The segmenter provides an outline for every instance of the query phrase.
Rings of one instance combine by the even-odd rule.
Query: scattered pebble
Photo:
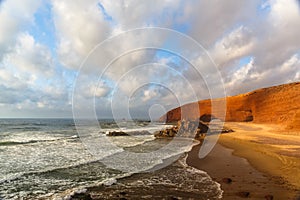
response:
[[[172,196],[167,199],[174,200],[179,200],[179,198],[174,196]]]
[[[245,191],[241,192],[238,192],[237,195],[241,197],[246,198],[250,196],[250,192],[246,192]]]
[[[266,195],[265,198],[267,200],[273,200],[274,199],[273,195]]]
[[[224,178],[223,177],[222,182],[228,184],[232,183],[232,179],[230,178]]]

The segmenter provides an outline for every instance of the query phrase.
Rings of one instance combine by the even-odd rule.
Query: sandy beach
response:
[[[222,199],[230,200],[235,199],[265,199],[270,200],[274,199],[297,200],[300,198],[300,136],[299,132],[288,132],[280,130],[280,126],[276,125],[257,124],[253,123],[228,122],[224,125],[235,131],[231,133],[222,134],[214,148],[205,158],[199,159],[198,154],[201,144],[194,146],[188,154],[186,161],[189,166],[205,171],[215,181],[221,184],[221,189],[223,190]],[[172,165],[154,172],[137,174],[118,180],[117,184],[109,186],[100,186],[88,188],[87,192],[72,199],[148,199],[211,199],[209,194],[204,191],[214,192],[205,187],[205,183],[199,183],[192,191],[186,191],[187,186],[177,187],[183,183],[175,178],[174,173],[181,173],[186,174],[185,170],[192,170],[179,167],[178,162]],[[201,179],[204,174],[197,174],[190,176],[184,176],[184,183],[194,184]],[[169,184],[163,184],[167,179]],[[157,184],[154,180],[160,180]]]
[[[207,157],[203,159],[199,159],[197,154],[199,150],[200,146],[195,146],[189,154],[187,161],[189,165],[205,171],[215,180],[221,184],[224,191],[223,195],[223,199],[242,199],[246,197],[253,199],[283,199],[300,199],[300,137],[299,132],[289,132],[281,130],[279,125],[273,125],[246,123],[227,122],[225,126],[232,128],[235,132],[221,135],[217,144]]]

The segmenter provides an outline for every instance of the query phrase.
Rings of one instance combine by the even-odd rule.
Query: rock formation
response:
[[[109,132],[105,135],[112,137],[110,136],[129,136],[129,134],[125,132],[121,131],[111,131],[113,132]]]
[[[260,89],[244,94],[217,99],[209,100],[203,100],[193,103],[184,105],[178,108],[173,109],[160,118],[161,121],[170,122],[180,121],[182,118],[194,120],[200,117],[204,121],[209,121],[210,119],[217,118],[233,122],[243,122],[252,121],[258,123],[279,123],[284,125],[287,129],[300,130],[300,82],[292,83]],[[184,111],[184,116],[180,115]],[[212,109],[212,104],[213,106],[213,112]]]
[[[178,121],[178,122],[177,126],[176,126],[155,132],[154,135],[157,138],[165,138],[178,136],[181,137],[188,137],[198,139],[203,139],[209,131],[210,135],[211,134],[218,133],[225,133],[234,132],[231,129],[224,127],[217,122],[206,123],[204,122],[199,118],[200,119],[192,120],[186,120]],[[211,129],[209,130],[209,123]]]
[[[208,126],[202,123],[201,121],[197,120],[183,120],[178,122],[177,126],[173,126],[173,127],[161,130],[154,133],[154,136],[157,138],[165,138],[178,136],[181,137],[185,137],[198,138],[202,136],[204,136],[204,134],[208,132]]]
[[[145,130],[140,130],[142,131],[125,131],[127,132],[121,131],[108,131],[106,132],[106,136],[112,137],[110,136],[127,136],[142,135],[147,135],[151,134],[149,132]]]

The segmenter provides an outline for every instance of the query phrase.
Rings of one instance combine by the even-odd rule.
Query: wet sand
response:
[[[230,133],[222,134],[212,151],[204,159],[199,159],[198,155],[201,144],[194,146],[188,154],[186,161],[189,166],[205,171],[215,181],[221,184],[221,189],[224,191],[222,195],[224,200],[245,199],[259,199],[300,200],[300,133],[283,131],[279,125],[271,125],[248,123],[225,123],[225,126],[234,130],[236,132]],[[217,190],[212,190],[208,188],[201,181],[203,174],[194,174],[186,173],[185,169],[179,166],[178,163],[151,173],[144,173],[138,174],[118,180],[116,184],[109,186],[98,186],[89,188],[84,193],[82,198],[69,198],[72,199],[180,199],[216,199]],[[178,180],[177,174],[185,175]],[[191,190],[186,190],[192,185],[196,187]],[[194,184],[199,180],[199,184]],[[179,187],[182,183],[186,184]]]
[[[235,132],[221,135],[214,149],[203,159],[198,159],[198,154],[200,146],[195,146],[189,154],[187,161],[189,165],[207,172],[213,179],[221,184],[224,191],[223,195],[223,199],[243,199],[247,196],[252,199],[287,199],[300,199],[300,137],[298,132],[288,132],[280,130],[280,127],[276,125],[267,125],[248,123],[225,123],[226,126],[232,128]]]

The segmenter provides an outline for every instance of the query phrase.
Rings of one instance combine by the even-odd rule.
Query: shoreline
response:
[[[148,170],[130,174],[129,176],[115,178],[108,184],[102,183],[85,187],[79,187],[71,188],[62,192],[52,195],[50,199],[60,200],[64,199],[75,200],[81,200],[116,199],[184,199],[195,199],[200,200],[215,199],[215,200],[219,199],[222,195],[221,185],[210,177],[208,173],[190,166],[186,162],[186,158],[193,147],[200,144],[199,141],[194,140],[192,146],[186,152],[163,159],[161,164],[156,165]],[[169,143],[173,139],[169,138],[164,138],[162,139],[154,139],[154,141],[165,144]],[[152,143],[148,141],[143,145]],[[48,198],[39,198],[43,200]]]
[[[226,126],[232,128],[235,132],[220,135],[218,142],[212,151],[203,159],[198,159],[198,154],[200,146],[195,146],[189,153],[187,160],[187,164],[198,169],[206,171],[214,180],[220,183],[223,191],[223,199],[242,199],[247,196],[253,199],[285,199],[295,200],[300,198],[300,191],[298,167],[300,163],[299,157],[292,157],[296,155],[300,156],[300,151],[291,152],[289,156],[282,156],[288,153],[284,151],[284,145],[290,144],[288,140],[298,136],[298,132],[293,135],[288,135],[284,132],[274,132],[274,127],[271,125],[267,125],[248,123],[226,123]],[[278,139],[280,137],[280,141],[283,146],[280,146]],[[264,140],[264,136],[268,136],[268,140]],[[270,145],[272,142],[277,144],[274,146]],[[300,150],[300,144],[297,148]]]
[[[109,186],[102,185],[88,188],[83,194],[78,194],[81,199],[139,199],[139,194],[145,199],[156,199],[167,198],[176,199],[180,198],[199,199],[199,194],[203,194],[208,195],[209,189],[206,193],[190,192],[186,192],[184,188],[179,188],[160,182],[148,185],[148,181],[157,180],[157,177],[166,177],[174,170],[180,170],[179,174],[188,174],[187,172],[194,169],[204,171],[211,179],[217,183],[222,191],[222,199],[229,200],[249,198],[252,199],[265,199],[270,200],[275,199],[298,200],[300,196],[300,186],[298,185],[298,178],[300,175],[295,167],[300,166],[300,140],[296,139],[300,136],[297,132],[289,136],[286,132],[274,131],[279,129],[277,126],[261,124],[233,122],[228,124],[226,121],[225,126],[234,129],[232,133],[221,134],[217,143],[210,153],[204,159],[199,159],[198,154],[201,144],[194,145],[186,155],[185,159],[187,167],[180,169],[176,167],[181,162],[180,159],[167,167],[151,172],[138,173],[124,178],[118,179],[117,183]],[[299,140],[299,151],[285,151],[284,147],[293,144],[293,149],[297,146]],[[194,176],[189,176],[192,181],[197,181]],[[206,184],[201,183],[198,190]],[[279,162],[277,158],[286,158]],[[293,160],[296,160],[295,165],[291,165]],[[75,194],[71,199],[78,199]],[[185,178],[185,181],[190,182],[189,178]],[[174,180],[176,185],[180,183]],[[142,179],[144,183],[140,185]],[[283,167],[276,170],[279,166]],[[272,146],[273,142],[277,144]],[[293,143],[290,141],[297,141]]]
[[[121,199],[137,199],[135,200],[144,199],[171,199],[176,200],[183,199],[208,200],[206,199],[219,200],[222,195],[221,185],[213,180],[208,174],[208,173],[190,166],[185,162],[188,153],[184,153],[178,160],[167,166],[158,170],[135,173],[129,176],[118,179],[111,185],[107,185],[103,184],[95,186],[88,187],[78,192],[74,191],[73,192],[65,193],[64,198],[71,200],[80,200]]]

